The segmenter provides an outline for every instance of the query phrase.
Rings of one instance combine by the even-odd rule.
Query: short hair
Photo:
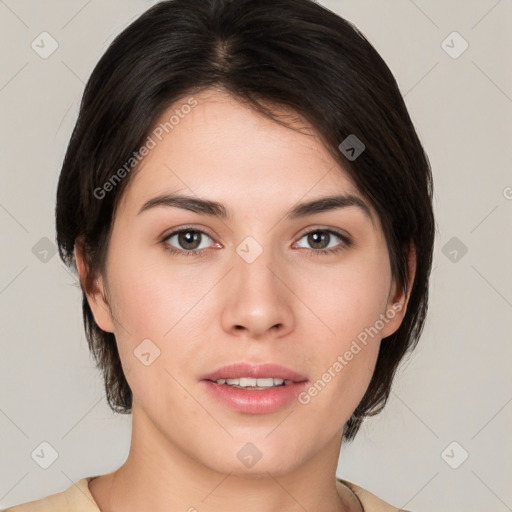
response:
[[[58,183],[56,207],[56,239],[61,259],[76,271],[74,244],[81,246],[89,277],[82,285],[83,320],[89,348],[103,374],[108,405],[115,413],[131,413],[133,395],[123,372],[114,334],[102,330],[96,323],[85,294],[95,277],[104,273],[106,254],[118,202],[134,172],[126,173],[106,194],[102,188],[145,142],[152,127],[167,108],[186,97],[211,88],[219,88],[256,111],[287,127],[275,112],[283,107],[310,123],[333,158],[345,170],[379,215],[387,245],[393,278],[410,299],[400,327],[381,344],[374,372],[365,394],[344,427],[343,439],[352,441],[365,418],[379,413],[388,401],[394,376],[402,358],[416,347],[426,318],[435,229],[432,202],[432,178],[430,165],[392,73],[373,46],[353,24],[312,0],[167,0],[152,6],[117,36],[100,59],[85,86],[79,114],[67,148]],[[349,135],[356,136],[366,149],[355,159],[339,148]],[[409,273],[407,261],[411,242],[417,257],[415,278],[409,291],[407,284]]]

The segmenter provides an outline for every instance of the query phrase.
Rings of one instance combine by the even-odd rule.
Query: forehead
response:
[[[144,158],[132,177],[123,195],[121,205],[130,209],[138,207],[151,196],[164,192],[181,191],[208,197],[227,204],[248,206],[253,201],[255,206],[289,203],[320,194],[338,192],[362,196],[349,175],[332,157],[310,125],[289,110],[272,108],[292,129],[281,125],[222,92],[210,90],[193,96],[194,108],[183,108],[191,103],[190,97],[185,97],[167,109],[156,122],[150,133],[154,146]]]

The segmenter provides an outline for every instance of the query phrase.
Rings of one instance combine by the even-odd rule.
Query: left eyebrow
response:
[[[369,206],[358,196],[347,194],[349,195],[343,195],[329,196],[316,199],[309,202],[301,203],[292,208],[287,214],[285,218],[288,220],[292,220],[298,218],[320,213],[332,210],[350,207],[356,207],[362,211],[369,219],[373,224],[373,218]]]
[[[221,203],[214,201],[185,195],[173,194],[163,194],[146,201],[139,211],[138,214],[156,207],[174,207],[188,210],[193,212],[223,219],[227,219],[232,218],[232,214],[226,206]],[[362,211],[369,219],[373,223],[373,218],[369,206],[358,196],[350,195],[339,195],[323,197],[307,202],[300,203],[294,206],[285,216],[285,220],[291,220],[338,209],[352,207],[356,207]]]

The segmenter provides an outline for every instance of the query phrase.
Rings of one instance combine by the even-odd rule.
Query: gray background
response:
[[[439,0],[325,0],[320,2],[356,24],[383,56],[396,77],[433,166],[438,234],[432,278],[430,316],[419,348],[401,367],[385,412],[367,422],[355,441],[342,450],[337,474],[364,487],[397,506],[416,511],[512,511],[512,371],[512,277],[509,266],[512,259],[512,77],[511,54],[512,2],[508,0],[453,1]],[[111,0],[50,1],[0,0],[0,33],[2,61],[0,72],[1,145],[0,190],[0,321],[1,329],[0,444],[0,508],[35,499],[63,490],[80,478],[112,471],[124,462],[129,449],[131,416],[113,415],[105,402],[102,379],[89,356],[81,319],[81,296],[75,280],[54,253],[54,201],[58,175],[86,79],[113,38],[152,2]],[[48,469],[41,468],[30,455],[46,440],[59,455]],[[34,41],[43,52],[40,34],[45,30],[59,43],[56,52],[44,59],[30,45]],[[45,39],[44,51],[51,49],[51,39]]]

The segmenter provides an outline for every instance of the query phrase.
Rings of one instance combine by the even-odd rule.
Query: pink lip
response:
[[[298,394],[306,388],[307,382],[295,382],[291,384],[272,388],[264,390],[236,388],[206,380],[202,381],[210,395],[232,410],[252,414],[266,414],[275,412],[297,399]]]
[[[231,409],[240,412],[252,414],[266,414],[278,411],[296,399],[298,395],[306,386],[308,381],[305,376],[288,368],[273,363],[261,364],[251,364],[242,362],[225,366],[203,377],[202,381],[210,395]],[[262,378],[269,377],[278,378],[294,382],[290,384],[263,390],[234,388],[223,384],[217,384],[215,380],[242,377]]]
[[[222,367],[209,374],[202,376],[201,380],[215,381],[221,379],[246,377],[257,378],[263,378],[270,377],[297,382],[307,381],[307,377],[295,371],[280,365],[272,363],[259,364],[255,363],[238,362],[228,365]]]

